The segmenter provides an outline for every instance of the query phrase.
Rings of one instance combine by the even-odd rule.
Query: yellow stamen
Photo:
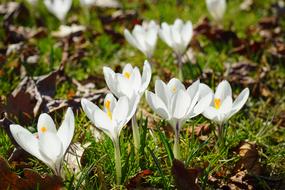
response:
[[[111,104],[110,100],[107,100],[105,103],[105,109],[106,107],[108,117],[112,120],[112,113],[110,109],[110,104]]]
[[[111,104],[110,100],[108,100],[105,102],[105,106],[107,110],[110,110],[110,104]]]
[[[221,100],[219,98],[215,98],[214,101],[214,107],[217,109],[219,109],[221,105]]]
[[[41,127],[40,130],[43,134],[44,133],[47,131],[47,128],[45,127]]]
[[[129,79],[131,74],[128,72],[124,72],[124,74],[123,74],[125,78]]]
[[[175,85],[172,89],[172,91],[174,94],[177,90],[176,86]]]

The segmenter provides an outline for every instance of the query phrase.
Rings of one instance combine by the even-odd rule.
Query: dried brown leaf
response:
[[[172,173],[174,177],[176,186],[178,190],[199,190],[201,189],[197,182],[198,175],[201,173],[201,169],[195,168],[186,168],[183,162],[180,161],[176,159],[173,160]]]
[[[141,185],[145,180],[144,178],[152,174],[152,171],[148,169],[141,171],[131,178],[127,184],[126,187],[129,190],[136,189],[140,187]]]
[[[46,190],[60,190],[63,186],[63,182],[61,178],[57,176],[41,176],[37,173],[31,170],[26,169],[24,172],[23,177],[22,177],[11,171],[8,164],[7,163],[3,158],[0,158],[0,190],[12,189],[15,190],[33,190],[39,188],[37,189]]]

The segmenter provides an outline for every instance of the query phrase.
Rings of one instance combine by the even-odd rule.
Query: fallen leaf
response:
[[[174,177],[175,183],[178,190],[199,190],[201,189],[197,182],[198,175],[201,173],[201,169],[193,168],[186,168],[183,162],[179,160],[175,159],[173,161],[173,165],[171,170]]]
[[[232,83],[233,83],[245,86],[249,86],[254,84],[258,81],[252,77],[252,72],[256,72],[257,68],[257,66],[255,63],[245,60],[246,61],[242,61],[232,64],[227,64],[226,67],[227,68],[225,74],[224,72],[224,77],[229,79],[228,80]]]
[[[237,152],[241,158],[239,162],[237,163],[236,168],[237,171],[245,170],[255,175],[260,175],[262,170],[261,165],[259,162],[259,157],[256,144],[249,142],[242,142],[239,146]]]
[[[152,174],[152,171],[148,169],[144,170],[140,172],[131,178],[127,184],[126,187],[129,190],[136,189],[140,187],[143,182],[145,181],[145,177],[146,177]]]
[[[42,176],[35,172],[31,170],[27,169],[25,169],[23,173],[23,177],[22,177],[11,171],[8,164],[7,163],[4,159],[0,157],[0,190],[12,189],[13,190],[30,190],[34,189],[49,190],[59,190],[63,187],[63,183],[62,179],[58,176],[47,176],[49,175]]]
[[[34,118],[38,115],[41,110],[41,106],[45,101],[45,99],[50,99],[54,96],[56,87],[56,79],[60,72],[60,69],[49,74],[37,77],[33,79],[30,77],[26,77],[22,80],[18,86],[8,97],[6,108],[6,110],[10,118],[11,117],[16,116],[20,121],[25,122],[30,122],[32,118]]]

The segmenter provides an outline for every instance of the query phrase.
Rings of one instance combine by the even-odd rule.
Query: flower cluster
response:
[[[181,129],[186,122],[200,114],[218,124],[218,137],[223,139],[223,124],[243,107],[249,96],[249,88],[245,88],[233,102],[232,91],[229,82],[225,80],[219,83],[214,94],[210,87],[203,83],[201,83],[199,79],[192,83],[189,87],[185,87],[181,80],[173,78],[167,83],[159,79],[155,81],[154,93],[147,90],[151,81],[152,71],[150,63],[146,60],[141,73],[138,67],[134,67],[130,64],[126,64],[121,73],[116,73],[109,67],[104,67],[103,71],[106,83],[110,91],[105,97],[103,104],[101,107],[84,98],[80,101],[83,110],[91,122],[100,130],[110,137],[114,146],[117,183],[121,182],[120,134],[126,124],[131,120],[134,142],[134,146],[137,154],[140,147],[140,140],[139,127],[136,120],[136,114],[140,101],[144,94],[147,102],[152,110],[172,126],[174,133],[174,145],[173,150],[175,158],[181,159],[179,141]],[[57,131],[55,124],[50,116],[46,112],[39,116],[37,127],[37,133],[33,134],[26,129],[18,125],[10,125],[10,130],[15,140],[24,150],[33,155],[51,168],[56,175],[61,175],[62,170],[62,162],[73,137],[75,128],[75,120],[71,108],[68,108],[62,124]],[[184,22],[177,18],[172,26],[164,22],[159,26],[153,21],[135,26],[132,32],[126,29],[124,31],[125,38],[131,45],[139,49],[149,60],[152,57],[156,46],[158,36],[170,47],[172,48],[178,59],[179,66],[181,67],[181,57],[190,43],[193,33],[192,23],[190,21]],[[72,4],[72,0],[44,0],[46,7],[60,20],[64,20],[65,17]],[[215,20],[221,20],[225,10],[225,0],[206,0],[209,11]],[[91,4],[93,1],[82,0],[81,2],[85,5]],[[84,30],[84,28],[79,28],[74,26],[74,30]],[[63,27],[63,30],[67,33],[67,29]]]

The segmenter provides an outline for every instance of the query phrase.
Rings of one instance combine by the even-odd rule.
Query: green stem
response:
[[[122,171],[121,164],[121,156],[120,151],[119,138],[118,138],[113,141],[115,153],[115,160],[116,176],[116,180],[118,185],[121,184]]]
[[[218,134],[218,145],[220,148],[223,147],[224,143],[224,124],[222,123],[221,122],[218,126],[218,132],[217,130]]]
[[[132,129],[133,133],[134,145],[135,149],[135,153],[138,157],[138,154],[140,146],[140,136],[138,124],[137,123],[136,114],[135,112],[134,117],[133,115],[131,122],[132,120]]]
[[[175,131],[174,141],[174,145],[173,149],[174,157],[177,159],[181,159],[180,150],[179,138],[180,136],[180,126],[179,122],[177,122],[176,127],[174,131]]]
[[[179,78],[181,81],[182,83],[183,81],[183,67],[182,56],[181,55],[177,55],[178,66],[179,72]]]

